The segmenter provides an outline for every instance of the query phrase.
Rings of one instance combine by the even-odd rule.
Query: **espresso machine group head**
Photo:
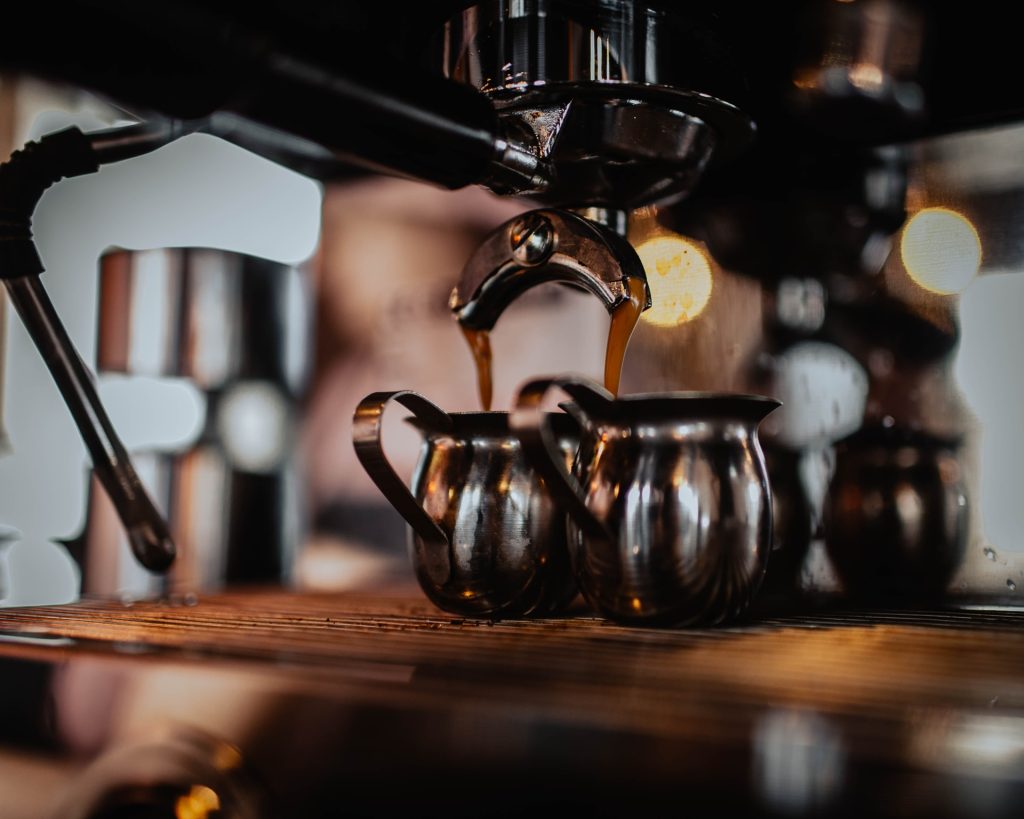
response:
[[[557,0],[510,3],[490,0],[463,9],[445,24],[443,45],[445,75],[472,87],[492,102],[503,131],[536,159],[535,171],[543,181],[532,190],[490,186],[500,193],[520,193],[562,210],[539,210],[513,220],[492,233],[467,264],[451,297],[451,308],[462,327],[489,331],[504,308],[524,290],[549,280],[574,285],[595,295],[610,313],[631,297],[630,288],[643,287],[643,294],[631,294],[647,309],[651,299],[642,264],[625,237],[628,210],[677,201],[691,193],[711,161],[740,154],[755,134],[753,122],[738,106],[714,93],[729,86],[727,80],[704,86],[691,49],[706,31],[673,13],[640,2],[587,3]]]
[[[465,9],[446,23],[444,41],[445,74],[476,89],[492,102],[504,129],[537,156],[548,179],[541,190],[532,193],[550,204],[563,207],[597,207],[624,210],[681,199],[694,188],[711,159],[737,155],[749,144],[754,132],[753,120],[718,90],[730,87],[727,80],[704,85],[691,48],[701,33],[687,17],[642,3],[624,2],[583,3],[563,0],[534,0],[517,4],[488,0]],[[728,75],[730,68],[716,55]]]
[[[531,194],[550,206],[626,208],[676,200],[692,191],[705,171],[714,172],[713,190],[742,181],[717,169],[733,167],[749,188],[796,173],[795,157],[826,154],[844,145],[876,145],[1020,118],[1024,92],[999,78],[1013,75],[1014,28],[1003,24],[1000,4],[981,0],[969,10],[959,3],[904,0],[790,0],[774,4],[668,2],[664,0],[506,0],[364,3],[271,0],[258,8],[228,0],[168,0],[143,6],[119,0],[58,0],[43,7],[31,5],[0,34],[0,69],[53,79],[98,92],[140,119],[182,119],[325,181],[351,176],[353,166],[416,178],[453,189],[476,183],[510,194]]]

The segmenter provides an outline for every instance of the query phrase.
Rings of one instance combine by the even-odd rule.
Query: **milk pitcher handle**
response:
[[[609,529],[586,506],[583,489],[567,468],[552,428],[548,413],[542,411],[541,405],[548,392],[555,387],[560,388],[578,402],[585,414],[587,408],[613,401],[612,395],[596,384],[570,376],[534,380],[526,383],[518,391],[510,418],[510,427],[520,440],[525,455],[544,482],[554,501],[569,514],[577,526],[589,537],[610,539]]]
[[[393,399],[412,412],[415,417],[440,430],[451,429],[452,420],[444,411],[422,396],[412,391],[390,391],[370,394],[359,403],[353,418],[353,441],[356,454],[361,464],[380,491],[418,535],[426,542],[446,546],[449,542],[448,536],[427,513],[389,463],[383,449],[381,437],[383,412]]]

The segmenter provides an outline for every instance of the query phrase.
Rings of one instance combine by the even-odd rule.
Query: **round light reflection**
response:
[[[250,472],[268,472],[276,469],[287,454],[290,426],[290,411],[286,397],[273,383],[253,381],[237,383],[223,397],[217,421],[217,429],[226,453],[235,468]]]
[[[696,317],[707,306],[712,290],[712,274],[710,262],[702,249],[696,244],[678,235],[659,235],[640,244],[636,250],[646,272],[652,299],[652,307],[642,314],[642,318],[650,324],[663,327],[677,326]]]
[[[941,295],[950,295],[962,292],[976,275],[980,267],[982,255],[981,241],[973,224],[960,213],[946,208],[926,208],[916,213],[905,226],[901,239],[901,258],[910,277],[922,288]]]

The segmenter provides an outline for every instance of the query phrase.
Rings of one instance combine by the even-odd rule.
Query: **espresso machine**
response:
[[[0,172],[0,277],[68,403],[140,565],[165,572],[179,547],[139,479],[43,286],[31,232],[32,209],[47,186],[159,148],[188,134],[212,134],[333,187],[383,174],[455,189],[476,185],[524,201],[524,212],[501,225],[455,270],[448,308],[461,330],[485,334],[533,286],[556,282],[596,298],[610,314],[631,301],[644,311],[631,344],[621,392],[708,391],[770,395],[784,404],[761,428],[772,494],[772,549],[760,599],[739,623],[711,629],[626,628],[574,609],[573,617],[499,620],[451,615],[401,591],[376,589],[337,597],[248,588],[191,600],[117,601],[91,597],[69,606],[0,611],[1,712],[9,716],[0,751],[13,775],[0,781],[26,816],[254,816],[385,815],[408,810],[506,814],[573,806],[604,812],[688,810],[698,815],[1015,816],[1024,787],[1021,617],[1016,592],[1024,577],[1014,490],[1021,437],[1011,356],[1022,253],[1015,215],[1024,186],[1024,92],[1012,80],[1015,37],[998,6],[877,0],[804,0],[775,4],[546,0],[367,4],[166,2],[143,8],[114,0],[29,7],[0,33],[0,70],[78,86],[117,105],[135,124],[100,131],[59,131],[11,158]]]

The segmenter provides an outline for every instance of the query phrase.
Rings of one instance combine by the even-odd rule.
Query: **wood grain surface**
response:
[[[713,629],[631,629],[583,613],[552,619],[497,621],[468,619],[441,612],[414,591],[332,594],[252,590],[185,600],[134,602],[86,600],[67,606],[0,610],[0,661],[56,668],[54,679],[75,679],[136,680],[135,701],[119,694],[121,722],[131,713],[197,721],[209,731],[223,718],[224,703],[252,703],[263,727],[247,740],[246,750],[307,815],[326,793],[374,816],[386,792],[390,809],[445,805],[448,815],[476,814],[478,791],[501,787],[510,775],[524,788],[503,803],[509,816],[534,808],[531,787],[614,813],[635,808],[640,793],[658,810],[681,789],[712,807],[692,815],[720,815],[724,805],[747,815],[774,815],[1013,816],[1024,795],[1024,614],[1014,611],[833,611],[764,619]],[[391,792],[386,783],[397,777],[416,789]],[[308,762],[314,747],[321,762],[314,778]]]
[[[1024,708],[1024,614],[1007,611],[936,611],[832,612],[709,629],[648,629],[625,627],[591,616],[505,621],[473,620],[441,612],[416,593],[345,594],[338,595],[253,590],[189,600],[125,603],[87,600],[66,606],[0,610],[0,632],[34,638],[68,638],[85,648],[126,649],[254,662],[270,667],[343,673],[350,668],[402,666],[436,679],[472,685],[476,695],[519,699],[589,710],[603,719],[650,716],[652,729],[671,730],[675,708],[687,713],[695,701],[735,709],[767,702],[851,714],[868,712],[879,715],[910,708]]]

